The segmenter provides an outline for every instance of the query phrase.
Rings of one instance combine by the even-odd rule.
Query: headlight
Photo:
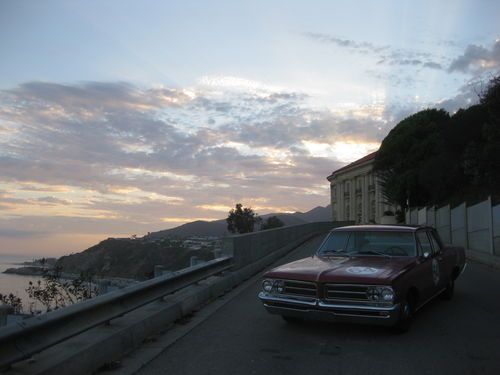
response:
[[[270,293],[272,291],[273,287],[273,281],[268,279],[264,279],[262,283],[262,288],[265,292]]]
[[[394,294],[392,288],[385,288],[382,290],[381,297],[382,297],[381,299],[386,302],[392,302],[394,299]]]
[[[271,292],[278,293],[283,293],[285,289],[283,280],[265,279],[264,279],[262,283],[262,289],[267,293],[273,293]]]
[[[283,293],[285,288],[284,287],[284,281],[282,280],[276,280],[274,286],[275,284],[276,291],[279,293]]]
[[[388,302],[392,302],[394,299],[394,293],[392,288],[391,287],[381,286],[372,286],[374,287],[369,287],[367,290],[367,298],[372,301]]]

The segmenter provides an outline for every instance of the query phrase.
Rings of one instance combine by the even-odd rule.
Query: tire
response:
[[[454,294],[454,280],[451,278],[446,287],[446,288],[442,294],[442,298],[445,300],[450,300],[453,298]]]
[[[400,334],[407,332],[410,328],[413,320],[414,312],[414,304],[413,299],[409,295],[406,299],[401,302],[401,307],[399,319],[395,326],[393,328],[393,332]]]
[[[304,320],[301,318],[288,316],[282,315],[282,317],[285,321],[286,323],[293,324],[299,324],[303,323]]]

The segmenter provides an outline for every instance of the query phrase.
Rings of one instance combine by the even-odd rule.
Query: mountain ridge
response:
[[[81,252],[61,257],[57,262],[57,266],[62,268],[64,272],[76,274],[90,270],[97,277],[110,277],[131,278],[139,280],[147,279],[153,277],[155,265],[164,265],[170,270],[176,270],[189,266],[191,257],[195,256],[202,260],[213,260],[215,245],[204,245],[197,249],[184,247],[185,238],[198,236],[203,237],[213,236],[218,237],[229,235],[225,219],[208,222],[199,220],[169,229],[150,233],[142,238],[109,238]],[[323,207],[319,206],[305,213],[299,212],[288,214],[269,214],[260,217],[264,219],[275,215],[287,225],[303,224],[312,221],[330,221],[330,206]]]
[[[218,219],[220,220],[208,221],[198,220],[191,222],[172,228],[149,233],[144,237],[146,238],[188,237],[193,236],[215,236],[219,237],[230,234],[227,229],[226,219]],[[276,216],[284,222],[285,226],[301,224],[318,221],[331,221],[331,205],[324,206],[318,206],[306,212],[282,213],[272,213],[259,216],[264,220],[272,216]]]

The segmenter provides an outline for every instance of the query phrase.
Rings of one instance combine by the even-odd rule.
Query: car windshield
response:
[[[413,232],[385,231],[340,231],[330,233],[318,251],[318,255],[329,255],[352,256],[360,255],[389,256],[416,256],[416,244]]]

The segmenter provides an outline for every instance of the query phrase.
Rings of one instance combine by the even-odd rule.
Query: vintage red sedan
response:
[[[269,313],[281,315],[287,322],[295,322],[307,319],[345,321],[393,326],[399,333],[408,330],[415,312],[439,294],[446,299],[452,299],[455,281],[465,268],[464,248],[444,245],[435,229],[430,227],[379,225],[362,225],[336,228],[330,232],[314,255],[273,269],[265,274],[259,297]]]

